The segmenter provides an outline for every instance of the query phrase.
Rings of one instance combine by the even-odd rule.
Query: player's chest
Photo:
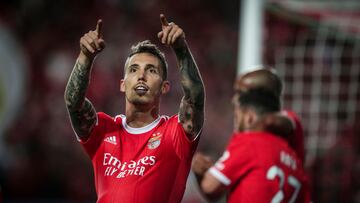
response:
[[[166,160],[171,158],[171,153],[168,153],[170,147],[166,137],[167,135],[162,131],[154,131],[150,133],[139,135],[119,133],[110,133],[105,135],[101,148],[102,148],[102,152],[98,158],[98,163],[102,162],[99,171],[106,177],[113,177],[119,179],[137,178],[145,176],[150,170],[155,170],[162,162],[166,162]]]
[[[142,155],[153,155],[162,156],[163,152],[167,150],[169,142],[167,139],[169,136],[164,131],[160,129],[161,130],[154,130],[154,131],[142,134],[130,134],[123,131],[116,132],[112,132],[105,134],[104,138],[101,145],[102,151],[105,152],[111,153],[117,156],[121,159],[129,159],[138,157]]]

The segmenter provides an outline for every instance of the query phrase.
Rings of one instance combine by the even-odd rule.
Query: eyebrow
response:
[[[146,64],[145,68],[157,68],[155,65],[151,64]]]
[[[128,68],[132,67],[136,68],[140,66],[137,64],[132,64],[128,66]]]
[[[150,63],[149,63],[145,65],[145,70],[152,69],[150,68],[155,68],[161,76],[162,74],[163,76],[163,71],[162,73],[163,70],[161,66],[156,66]],[[126,67],[125,68],[125,72],[126,72],[131,68],[139,69],[140,65],[138,63],[134,63]]]
[[[145,66],[146,68],[150,67],[157,68],[155,65],[151,64],[146,64]],[[139,67],[139,65],[135,63],[128,66],[129,67]]]

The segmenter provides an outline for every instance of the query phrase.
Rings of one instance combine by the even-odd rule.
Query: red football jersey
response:
[[[309,190],[308,179],[305,173],[301,162],[294,151],[285,140],[272,134],[264,132],[246,132],[242,133],[234,133],[227,148],[223,155],[209,171],[212,175],[225,185],[229,187],[230,192],[228,198],[228,203],[277,203],[275,202],[283,203],[287,202],[298,203],[306,203],[310,202],[310,194]]]
[[[85,142],[80,141],[91,159],[93,165],[98,203],[139,203],[180,202],[183,196],[192,158],[198,142],[197,137],[193,141],[189,140],[181,124],[179,123],[177,115],[170,118],[166,116],[160,116],[150,124],[141,128],[132,128],[126,124],[126,117],[122,115],[113,118],[103,113],[98,113],[98,119],[97,124],[88,140]]]
[[[303,128],[299,118],[298,117],[295,112],[294,112],[287,110],[283,110],[282,113],[287,116],[291,120],[295,127],[295,135],[294,137],[290,137],[288,141],[291,147],[293,147],[293,148],[302,162],[303,163],[305,163],[305,156],[304,141],[304,137]]]

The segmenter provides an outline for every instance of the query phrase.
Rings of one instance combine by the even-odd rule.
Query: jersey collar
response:
[[[148,132],[154,128],[158,125],[161,119],[161,117],[160,116],[151,123],[143,127],[137,128],[130,127],[126,122],[126,117],[125,115],[121,115],[122,121],[122,125],[125,130],[129,133],[134,134],[140,134]]]

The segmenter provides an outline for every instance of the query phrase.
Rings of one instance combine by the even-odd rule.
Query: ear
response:
[[[257,122],[258,118],[257,114],[253,111],[251,110],[247,110],[247,111],[244,116],[244,124],[246,129],[249,129],[253,127],[256,122]]]
[[[125,83],[124,79],[121,79],[120,82],[120,92],[125,92]]]
[[[168,81],[163,81],[161,91],[162,94],[167,94],[165,93],[169,92],[170,88],[170,82]]]

